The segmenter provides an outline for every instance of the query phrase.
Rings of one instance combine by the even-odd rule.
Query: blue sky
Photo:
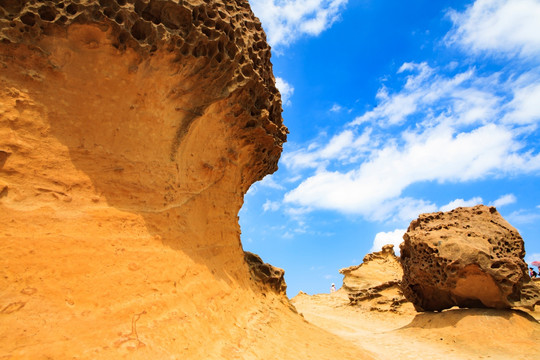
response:
[[[495,205],[503,216],[519,230],[525,241],[527,262],[540,259],[540,0],[479,0],[473,1],[381,0],[251,0],[253,11],[260,18],[272,48],[272,63],[284,105],[283,119],[290,132],[277,172],[252,186],[246,195],[240,218],[244,248],[259,254],[267,262],[285,269],[289,297],[301,290],[310,294],[328,292],[331,283],[341,286],[340,268],[359,264],[365,255],[387,243],[399,244],[408,224],[421,213],[479,204]]]

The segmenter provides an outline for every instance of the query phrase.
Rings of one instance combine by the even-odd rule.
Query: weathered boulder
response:
[[[504,220],[494,207],[479,205],[474,207],[458,208],[449,212],[440,212],[420,215],[418,219],[412,221],[404,237],[404,242],[400,245],[402,267],[404,272],[402,286],[406,298],[413,303],[417,311],[438,311],[455,306],[464,307],[476,307],[509,308],[515,306],[530,306],[537,301],[534,288],[527,286],[527,294],[522,294],[524,286],[530,281],[524,259],[524,242],[517,230]]]
[[[285,271],[270,264],[264,262],[259,255],[245,251],[245,259],[249,267],[252,276],[264,286],[268,287],[277,293],[285,296],[287,286],[284,279]]]
[[[347,292],[351,305],[367,305],[371,310],[384,311],[397,311],[403,303],[407,301],[401,291],[401,280],[403,273],[399,260],[395,255],[392,245],[385,245],[380,252],[371,253],[365,256],[362,264],[345,268],[338,271],[344,276],[342,289]]]

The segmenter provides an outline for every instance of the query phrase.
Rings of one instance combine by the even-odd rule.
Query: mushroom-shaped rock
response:
[[[251,279],[241,246],[238,213],[250,184],[275,171],[288,130],[282,124],[280,95],[276,87],[266,37],[247,0],[1,0],[0,5],[0,253],[2,260],[0,283],[0,354],[12,358],[127,358],[150,359],[179,358],[227,358],[241,350],[222,344],[241,344],[237,340],[248,336],[248,314],[266,309],[258,286]],[[284,344],[285,350],[275,349],[277,358],[291,349]],[[282,344],[277,331],[271,342]],[[246,341],[251,350],[255,341]]]
[[[521,293],[525,283],[530,281],[524,259],[524,242],[517,230],[513,227],[493,207],[479,206],[458,208],[449,212],[440,212],[420,215],[418,219],[412,221],[404,237],[404,242],[400,245],[402,266],[404,272],[402,284],[404,293],[408,300],[412,302],[418,311],[438,311],[456,306],[471,307],[509,308],[515,306],[530,306],[535,302],[535,288],[527,286],[527,295]]]

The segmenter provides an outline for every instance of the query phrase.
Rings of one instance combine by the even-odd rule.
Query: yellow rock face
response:
[[[323,354],[335,338],[305,323],[289,309],[286,298],[272,292],[264,294],[250,276],[240,241],[237,215],[249,185],[275,170],[287,132],[281,121],[281,102],[272,73],[269,48],[259,22],[251,12],[246,1],[221,2],[183,1],[66,1],[50,2],[9,0],[0,4],[0,253],[0,358],[105,358],[176,359],[301,358],[303,353]],[[293,335],[312,333],[306,340],[282,340],[282,331]],[[356,347],[345,345],[340,352],[345,356],[363,356]]]
[[[342,269],[338,271],[344,275],[343,284],[343,290],[347,295],[351,305],[358,305],[369,309],[373,311],[385,311],[402,312],[403,304],[407,302],[401,290],[401,280],[403,275],[403,271],[400,263],[393,250],[393,245],[384,245],[381,251],[368,254],[364,257],[362,264]],[[405,304],[405,308],[410,307]]]

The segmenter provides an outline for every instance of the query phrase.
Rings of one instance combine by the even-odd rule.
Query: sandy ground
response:
[[[438,313],[416,313],[410,303],[404,304],[401,313],[370,311],[368,306],[349,306],[346,295],[340,291],[334,294],[323,294],[311,296],[303,294],[296,296],[292,301],[299,312],[311,323],[369,351],[377,359],[536,359],[540,359],[540,333],[540,311],[530,312],[515,310],[508,311],[489,309],[452,309]]]

